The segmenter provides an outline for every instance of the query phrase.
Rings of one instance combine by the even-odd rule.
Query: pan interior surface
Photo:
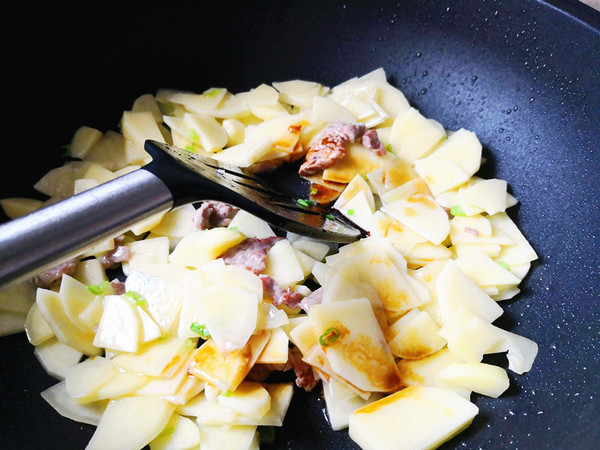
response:
[[[262,83],[302,78],[331,86],[383,66],[391,81],[417,109],[451,129],[465,128],[478,134],[487,161],[481,176],[507,179],[512,194],[521,202],[511,214],[540,257],[521,286],[523,291],[514,299],[503,303],[502,327],[536,341],[541,347],[532,371],[523,376],[511,376],[511,388],[499,399],[473,396],[480,413],[469,428],[442,448],[599,448],[600,349],[598,291],[600,268],[597,246],[600,233],[600,70],[600,13],[578,2],[424,1],[365,2],[180,2],[170,5],[104,2],[93,5],[63,5],[38,2],[10,5],[5,14],[9,26],[2,29],[7,43],[5,96],[11,115],[7,130],[18,139],[2,164],[2,197],[36,196],[31,186],[50,168],[61,164],[61,148],[81,124],[104,130],[116,128],[121,114],[138,96],[164,87],[200,92],[210,87],[225,87],[233,92],[247,90]],[[56,382],[40,366],[24,334],[1,338],[5,354],[0,360],[0,384],[2,388],[0,448],[84,448],[94,428],[61,418],[38,394]],[[332,432],[324,413],[325,405],[318,392],[307,393],[297,389],[283,428],[276,430],[273,448],[357,448],[345,432]],[[503,354],[489,360],[505,366]]]

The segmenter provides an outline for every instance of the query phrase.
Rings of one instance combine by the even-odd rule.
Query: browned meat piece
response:
[[[267,238],[248,238],[237,245],[224,252],[221,256],[226,264],[241,266],[251,271],[257,275],[263,271],[266,265],[267,252],[275,243],[284,238],[280,237],[269,237]]]
[[[125,283],[117,279],[113,279],[110,283],[111,288],[114,290],[116,295],[121,295],[126,293]]]
[[[311,306],[322,303],[323,297],[323,289],[324,288],[320,287],[307,296],[302,299],[300,303],[300,307],[306,312],[308,312]]]
[[[225,203],[214,201],[205,201],[196,211],[193,220],[196,227],[203,230],[218,227],[223,227],[227,226],[231,223],[231,219],[235,216],[239,209],[235,207]]]
[[[114,249],[107,253],[101,258],[101,262],[105,268],[110,268],[114,267],[123,262],[128,261],[131,255],[130,250],[128,246],[121,245],[124,240],[124,236],[122,235],[114,239],[115,246]]]
[[[34,279],[34,283],[39,287],[46,288],[50,287],[57,282],[62,278],[63,274],[71,275],[74,271],[76,265],[78,261],[78,258],[73,258],[37,275]]]
[[[318,381],[315,376],[313,369],[309,364],[302,360],[302,355],[300,351],[297,347],[291,347],[288,356],[288,365],[294,370],[296,377],[295,383],[299,387],[309,392],[317,385]]]
[[[375,129],[369,129],[363,134],[361,139],[362,145],[368,148],[373,150],[374,153],[378,156],[385,156],[386,152],[385,148],[382,142],[379,140],[377,132]]]
[[[283,289],[272,277],[262,274],[259,276],[263,283],[263,292],[271,298],[274,306],[278,307],[284,305],[292,309],[296,309],[299,308],[302,297],[299,293],[294,291],[290,287]]]
[[[330,124],[324,131],[316,141],[310,145],[304,163],[300,166],[299,173],[302,176],[311,176],[333,165],[345,155],[345,143],[352,143],[365,133],[365,124]]]

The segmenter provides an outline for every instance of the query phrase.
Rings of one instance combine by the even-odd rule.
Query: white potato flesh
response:
[[[364,230],[369,232],[373,219],[373,209],[367,196],[364,191],[360,191],[339,209],[344,216]]]
[[[459,129],[448,137],[434,152],[429,155],[427,159],[440,159],[452,162],[466,173],[469,178],[480,169],[482,146],[474,132],[463,129]]]
[[[256,426],[233,425],[225,429],[219,425],[200,425],[200,447],[204,450],[250,450],[256,445],[257,435]]]
[[[37,303],[33,303],[28,313],[24,327],[27,336],[30,343],[35,346],[39,345],[53,337],[54,333],[44,318],[44,317],[40,311]]]
[[[137,450],[144,447],[160,433],[168,422],[174,410],[174,406],[161,399],[150,397],[126,397],[114,400],[109,403],[91,439],[86,447],[86,450],[108,450],[112,449],[119,450]]]
[[[152,233],[169,237],[175,237],[179,238],[196,229],[193,220],[196,210],[192,204],[188,204],[177,208],[166,213],[159,224],[152,228]]]
[[[55,335],[61,342],[89,356],[97,355],[101,353],[101,349],[93,345],[94,334],[90,332],[82,332],[69,318],[63,310],[60,294],[50,290],[44,289],[37,289],[36,300],[40,311],[44,319]]]
[[[305,276],[302,267],[299,262],[295,251],[290,242],[284,239],[276,242],[267,252],[266,266],[262,273],[271,276],[278,284],[284,288],[295,284],[304,280]]]
[[[442,370],[450,365],[465,362],[460,357],[449,351],[447,346],[435,353],[417,360],[400,359],[397,364],[398,369],[402,383],[406,386],[426,386],[435,387],[452,390],[465,398],[469,399],[471,394],[470,390],[444,380],[439,375]]]
[[[250,141],[247,140],[237,145],[225,149],[213,155],[216,160],[226,164],[235,165],[239,167],[248,167],[257,162],[260,161],[272,150],[273,146],[271,139],[267,138],[260,138]]]
[[[227,353],[240,350],[245,346],[256,327],[259,297],[254,293],[242,288],[229,286],[223,283],[210,286],[199,292],[196,300],[199,305],[199,314],[211,337],[222,352]]]
[[[194,231],[184,236],[171,253],[169,257],[169,261],[184,266],[189,266],[197,268],[217,258],[230,248],[238,244],[247,237],[239,231],[228,228],[214,228],[212,229]]]
[[[266,346],[255,363],[259,364],[284,364],[288,362],[289,346],[289,338],[282,328],[277,327],[272,329],[270,338]]]
[[[309,313],[309,320],[316,336],[323,336],[327,345],[321,344],[327,359],[333,370],[340,376],[358,388],[365,391],[388,392],[398,387],[399,380],[395,363],[382,331],[371,307],[371,303],[366,299],[357,299],[326,303],[312,306]],[[338,336],[329,343],[328,338],[329,330],[335,330]]]
[[[321,122],[326,123],[351,123],[357,121],[353,113],[339,103],[332,99],[327,97],[314,97],[312,100],[312,122],[317,123]]]
[[[239,210],[232,219],[228,227],[239,231],[248,237],[255,237],[260,239],[263,238],[276,236],[270,225],[265,221],[243,210]]]
[[[200,432],[198,426],[190,419],[178,414],[173,414],[160,434],[149,443],[150,450],[183,450],[199,448],[200,442]]]
[[[124,137],[136,144],[139,148],[144,148],[145,140],[149,139],[164,143],[166,142],[151,112],[140,112],[124,111],[121,121],[121,129]]]
[[[452,391],[438,388],[418,386],[411,386],[355,411],[349,419],[349,435],[362,449],[369,450],[435,448],[448,440],[468,426],[478,412],[478,408],[472,403]]]
[[[63,274],[59,293],[64,312],[68,316],[72,323],[85,333],[94,331],[88,328],[87,324],[82,321],[79,316],[89,305],[94,300],[95,296],[85,285],[69,275]]]
[[[333,207],[340,210],[344,207],[346,203],[356,196],[359,192],[363,192],[370,207],[371,212],[375,212],[375,201],[371,189],[369,185],[362,176],[356,175],[348,184],[334,203]]]
[[[439,374],[440,379],[445,381],[489,397],[497,398],[508,389],[510,382],[505,370],[499,367],[483,363],[455,363],[441,370]]]
[[[443,321],[447,320],[460,306],[464,306],[485,320],[492,322],[502,315],[503,309],[488,295],[468,276],[467,276],[453,260],[447,260],[436,279],[436,286],[440,312]]]
[[[368,399],[364,399],[342,383],[334,379],[322,380],[323,390],[323,395],[326,405],[327,416],[332,429],[336,431],[348,428],[350,415],[357,409],[381,398],[383,394],[372,393]]]
[[[234,392],[222,394],[217,397],[217,400],[220,405],[233,411],[238,414],[256,419],[261,419],[271,407],[271,401],[269,393],[261,384],[256,382],[244,381],[238,386]]]
[[[195,130],[194,139],[197,136],[199,143],[204,150],[213,153],[221,150],[226,146],[228,139],[227,132],[219,122],[211,116],[202,114],[188,114],[183,117],[184,122],[190,130]]]
[[[30,213],[42,207],[44,202],[38,199],[26,198],[18,198],[14,197],[12,198],[8,198],[0,199],[0,206],[9,219],[14,219]]]
[[[116,356],[113,360],[117,365],[126,370],[136,373],[140,373],[151,376],[161,376],[168,367],[176,366],[177,362],[180,364],[184,361],[194,347],[194,340],[176,337],[172,337],[143,345],[137,353],[122,353]]]
[[[100,401],[89,403],[81,403],[72,398],[66,389],[66,382],[62,381],[41,392],[42,398],[62,416],[77,422],[97,426],[107,405],[107,401]]]
[[[125,288],[127,292],[131,292],[141,296],[141,302],[152,318],[164,333],[168,332],[173,325],[178,316],[181,306],[184,289],[184,278],[188,270],[176,264],[162,263],[164,264],[144,265],[144,271],[131,270],[125,282]]]
[[[382,207],[382,211],[397,220],[436,245],[441,244],[446,238],[450,231],[450,226],[447,213],[428,195],[418,194],[407,198],[395,201]]]
[[[70,144],[70,150],[71,154],[74,158],[83,159],[90,150],[95,146],[102,136],[103,134],[100,130],[86,126],[82,126],[76,130],[72,137]]]
[[[103,311],[102,316],[95,334],[93,344],[98,347],[125,352],[137,352],[142,335],[142,325],[140,316],[135,305],[123,295],[110,295],[103,298]]]
[[[411,163],[426,156],[432,151],[435,145],[443,139],[446,135],[445,131],[441,125],[421,115],[419,111],[412,107],[395,117],[392,127],[391,136],[392,150],[395,154],[405,159]]]
[[[97,393],[101,386],[117,376],[119,372],[119,368],[108,358],[98,356],[88,358],[70,368],[67,372],[65,376],[66,389],[69,395],[81,403],[88,403],[98,400]]]
[[[396,321],[389,329],[390,336],[389,343],[390,348],[394,356],[400,357],[406,359],[419,359],[429,355],[441,349],[446,343],[445,339],[438,335],[439,327],[427,312],[414,309],[409,312]]]
[[[82,353],[62,343],[55,338],[51,338],[35,347],[34,354],[42,366],[48,374],[59,380],[63,380],[70,369],[79,363],[83,355]]]

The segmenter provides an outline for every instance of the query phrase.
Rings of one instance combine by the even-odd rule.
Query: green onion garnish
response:
[[[188,138],[193,142],[199,142],[199,138],[200,140],[198,133],[193,129],[189,129],[188,132]]]
[[[194,153],[195,151],[194,147],[191,145],[187,145],[186,147],[185,145],[185,150],[190,151],[188,152],[192,152]]]
[[[197,323],[199,322],[195,322],[190,325],[190,330],[199,335],[204,339],[206,339],[210,338],[210,333],[206,327],[207,326]]]
[[[105,280],[103,281],[97,285],[88,285],[88,290],[92,293],[96,295],[100,295],[106,291],[110,285],[109,280]]]
[[[221,91],[222,90],[218,88],[214,88],[205,92],[204,95],[208,97],[214,97],[220,93]]]
[[[134,291],[129,291],[125,293],[125,295],[134,305],[140,306],[144,306],[148,303],[144,296]]]
[[[222,393],[220,395],[224,397],[230,397],[232,394],[232,392],[228,390],[224,392],[220,392]]]
[[[354,214],[354,210],[352,209],[348,209],[347,211],[347,215],[352,215]]]
[[[392,146],[391,144],[387,144],[385,147],[386,151],[392,153]]]
[[[451,207],[450,212],[453,216],[466,216],[465,212],[464,211],[460,205],[455,205]]]
[[[508,264],[502,261],[498,261],[497,263],[502,267],[507,270],[510,270],[510,268]]]
[[[327,218],[331,220],[335,220],[335,217],[331,214],[327,214],[326,217]]]
[[[314,195],[318,193],[318,189],[316,188],[312,188],[310,191],[310,195]]]
[[[333,327],[328,329],[319,337],[319,341],[322,346],[328,346],[334,342],[339,338],[341,334],[339,330]]]

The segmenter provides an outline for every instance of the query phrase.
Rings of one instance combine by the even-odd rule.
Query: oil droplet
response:
[[[422,74],[423,77],[426,77],[428,75],[428,71],[423,71]]]
[[[422,56],[422,52],[418,51],[420,52],[416,52],[415,56],[418,58],[420,58]]]

